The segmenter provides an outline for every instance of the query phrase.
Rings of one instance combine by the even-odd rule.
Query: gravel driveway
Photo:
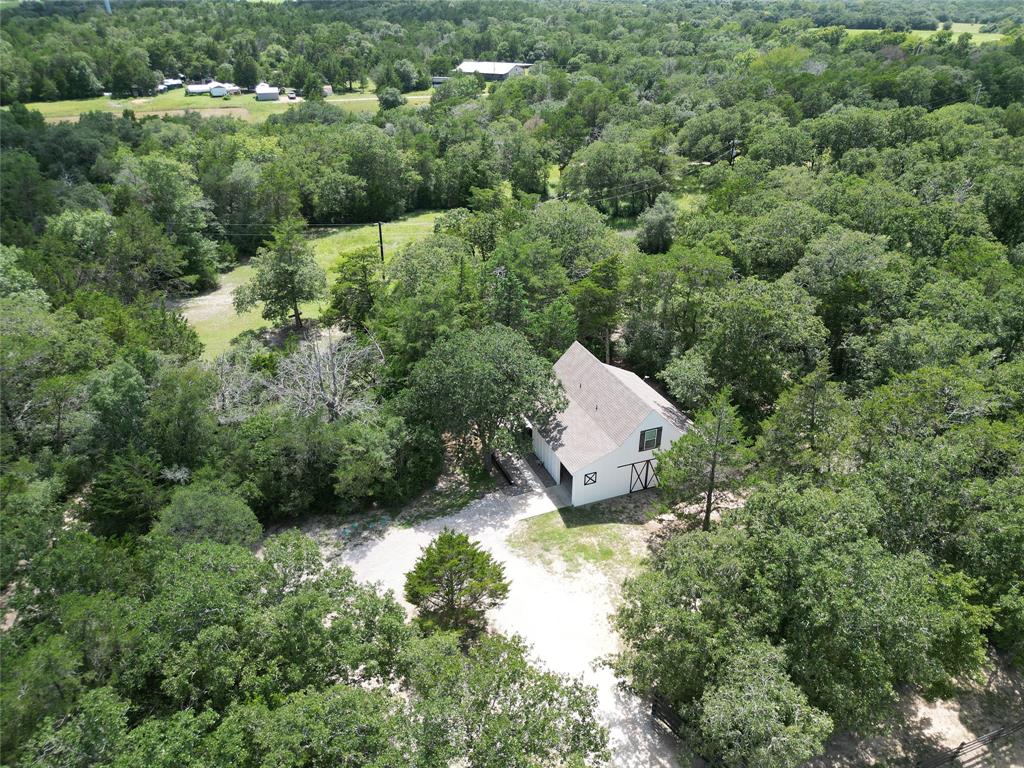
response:
[[[519,634],[532,646],[536,663],[552,671],[577,676],[598,690],[599,717],[609,729],[614,768],[678,768],[675,741],[652,724],[647,703],[618,687],[612,672],[594,663],[616,650],[617,640],[607,620],[613,608],[609,595],[615,593],[602,573],[591,570],[558,574],[513,552],[506,542],[517,520],[556,510],[556,503],[527,468],[532,485],[529,490],[513,497],[501,491],[493,492],[456,513],[408,527],[390,527],[382,536],[334,552],[330,562],[348,565],[360,581],[378,583],[402,601],[404,577],[427,544],[445,527],[468,534],[504,564],[511,591],[504,605],[490,613],[491,624],[505,634]]]

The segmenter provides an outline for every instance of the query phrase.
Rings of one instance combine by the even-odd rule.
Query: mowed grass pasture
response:
[[[261,308],[256,308],[241,314],[236,313],[232,304],[232,295],[235,289],[253,276],[253,266],[247,262],[222,275],[220,287],[214,291],[182,300],[175,305],[197,333],[204,346],[204,356],[210,360],[225,351],[233,338],[245,331],[272,326],[261,315]],[[378,245],[378,231],[376,223],[349,228],[310,234],[310,239],[317,261],[328,273],[328,284],[334,279],[330,269],[342,254],[362,247]],[[431,233],[438,211],[420,211],[383,225],[383,235],[386,259],[391,257],[399,247],[424,238]],[[304,317],[313,319],[317,318],[326,305],[322,302],[309,302],[301,306]]]
[[[277,101],[257,101],[253,93],[216,99],[206,95],[186,96],[184,89],[175,89],[152,97],[128,98],[115,98],[103,96],[87,99],[27,103],[26,108],[40,112],[48,122],[75,121],[83,114],[94,111],[102,111],[120,114],[125,110],[133,110],[138,117],[149,115],[180,115],[188,111],[195,111],[207,117],[224,116],[233,117],[250,122],[261,122],[271,115],[284,112],[302,99],[292,101],[283,96]],[[348,93],[340,93],[326,98],[326,102],[356,112],[375,112],[378,108],[377,98],[370,89]],[[410,105],[425,105],[430,99],[430,90],[404,94]]]
[[[965,32],[972,34],[972,43],[978,44],[1002,41],[1005,37],[1002,33],[994,32],[981,32],[981,24],[953,22],[951,30],[955,38]],[[912,38],[924,40],[936,34],[940,28],[928,30],[914,30],[909,33]],[[845,31],[851,35],[857,35],[882,31],[877,29],[867,29],[849,28]]]

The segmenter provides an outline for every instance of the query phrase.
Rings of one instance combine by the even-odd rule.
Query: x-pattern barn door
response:
[[[630,468],[630,493],[654,487],[658,485],[658,479],[653,458],[643,461],[621,466]]]

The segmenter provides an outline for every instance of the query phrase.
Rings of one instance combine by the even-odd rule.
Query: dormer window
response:
[[[660,447],[662,436],[662,427],[659,427],[645,430],[640,433],[639,449],[641,452],[646,451],[653,450]]]

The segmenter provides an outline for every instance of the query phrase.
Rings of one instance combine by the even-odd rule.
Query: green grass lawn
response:
[[[131,109],[139,116],[150,114],[179,114],[186,110],[193,110],[210,115],[231,116],[250,121],[261,121],[271,114],[283,112],[295,103],[283,98],[276,102],[258,102],[253,94],[214,99],[206,95],[186,96],[183,89],[176,89],[152,97],[122,98],[99,97],[86,99],[28,103],[25,107],[41,112],[46,119],[54,121],[76,119],[80,114],[91,111],[105,111],[119,114],[126,109]]]
[[[119,114],[126,109],[131,109],[139,116],[151,114],[180,114],[186,110],[194,110],[209,116],[230,116],[252,122],[260,122],[270,115],[283,112],[298,102],[283,97],[275,102],[257,101],[254,94],[245,94],[228,98],[212,98],[206,95],[186,96],[184,89],[176,89],[151,97],[115,99],[108,97],[47,102],[37,102],[26,104],[27,108],[41,112],[48,121],[74,120],[83,113],[93,111],[105,111]],[[371,89],[349,93],[340,93],[327,98],[327,102],[353,111],[366,112],[375,112],[378,107],[377,100]],[[430,100],[430,90],[405,94],[411,105],[424,105]]]
[[[261,317],[259,308],[240,314],[235,313],[230,299],[234,289],[251,278],[254,269],[246,263],[221,276],[221,286],[215,291],[183,300],[176,305],[198,334],[205,347],[205,357],[211,359],[227,349],[231,340],[244,331],[269,326],[268,322]],[[318,263],[326,269],[331,280],[330,269],[340,254],[360,247],[378,244],[377,225],[372,224],[336,231],[329,234],[311,236],[313,247]],[[439,212],[428,211],[411,214],[399,220],[383,224],[385,257],[389,258],[399,248],[407,243],[421,239],[433,231],[433,223]],[[310,302],[301,307],[305,316],[316,318],[324,308],[321,302]]]
[[[567,508],[525,519],[517,523],[509,539],[510,546],[524,556],[537,560],[549,567],[563,566],[571,571],[579,570],[582,565],[596,567],[618,578],[628,576],[637,569],[646,553],[646,534],[641,521],[619,508],[611,501],[580,508]]]
[[[703,192],[685,191],[673,194],[673,199],[681,212],[691,213],[697,211],[706,196]]]
[[[336,94],[325,99],[328,103],[340,105],[353,111],[370,112],[376,112],[378,108],[378,103],[375,95],[370,91],[352,93]],[[425,106],[429,101],[432,91],[428,89],[424,91],[417,91],[404,94],[410,106]]]
[[[551,164],[548,169],[547,184],[547,193],[549,197],[553,197],[557,195],[560,181],[561,170],[557,164]]]
[[[984,33],[980,31],[982,24],[953,23],[951,30],[955,37],[964,32],[972,33],[972,43],[977,44],[1002,41],[1005,36],[1000,33]],[[913,38],[926,39],[937,33],[938,29],[931,30],[913,30],[910,34]],[[876,29],[847,29],[848,34],[855,35],[881,31]]]

